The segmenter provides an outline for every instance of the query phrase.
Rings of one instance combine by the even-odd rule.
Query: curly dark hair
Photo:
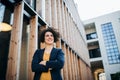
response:
[[[47,29],[43,29],[40,33],[39,39],[40,37],[40,42],[44,42],[45,40],[45,33],[47,32],[51,32],[52,33],[54,38],[54,42],[57,42],[59,39],[60,35],[58,31],[54,28],[52,27],[48,27]]]

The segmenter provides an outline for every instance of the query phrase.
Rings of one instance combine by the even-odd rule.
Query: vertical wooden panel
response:
[[[88,74],[86,72],[86,64],[81,60],[80,64],[81,62],[81,76],[82,80],[88,80],[86,78]],[[87,75],[86,76],[86,74],[87,74]]]
[[[57,48],[61,48],[61,39],[60,37],[59,41],[56,42],[56,46]]]
[[[81,80],[84,80],[84,75],[83,64],[82,60],[80,60],[80,63],[81,67],[80,65],[81,75]]]
[[[52,27],[56,27],[54,28],[58,29],[58,26],[57,21],[58,23],[57,18],[57,9],[56,0],[51,0],[51,4],[52,16]]]
[[[70,46],[71,44],[71,39],[74,39],[70,37],[73,35],[70,35],[74,32],[71,32],[72,27],[71,23],[70,14],[68,14],[68,42]],[[73,42],[72,41],[72,43],[73,43]]]
[[[70,67],[69,67],[70,65],[69,62],[70,64],[69,59],[69,55],[68,57],[69,53],[68,51],[69,51],[68,47],[66,47],[66,54],[67,60],[67,64],[68,76],[68,80],[70,80]]]
[[[72,67],[70,54],[70,48],[68,46],[68,61],[69,67],[68,65],[69,73],[69,80],[72,80],[72,74],[71,76],[72,73],[71,68],[72,70],[71,66]]]
[[[40,26],[39,32],[42,31],[42,30],[47,28],[49,26],[45,25],[44,26]],[[41,49],[45,48],[45,43],[41,43],[37,45],[41,45],[40,46]]]
[[[78,61],[78,62],[79,74],[79,80],[83,80],[81,78],[81,68],[80,57]]]
[[[63,72],[64,76],[64,80],[69,80],[68,77],[68,58],[67,57],[66,46],[64,42],[62,45],[62,48],[65,54],[65,62],[63,70],[64,74]]]
[[[61,20],[61,25],[60,30],[62,34],[61,35],[62,40],[64,35],[63,31],[64,33],[63,26],[64,28],[63,23],[63,18],[62,20],[63,14],[63,0],[60,0],[60,11],[61,17],[60,15],[61,19],[60,22]]]
[[[79,70],[80,72],[79,63],[79,59],[77,55],[77,69],[78,73],[77,71],[78,75],[77,73],[78,79],[79,80],[80,80],[80,74]]]
[[[65,39],[65,20],[64,9],[65,4],[64,6],[63,1],[63,0],[61,0],[61,5],[62,17],[62,31],[63,37],[62,35],[63,39]]]
[[[73,56],[73,57],[74,69],[74,79],[77,80],[76,77],[76,71],[77,73],[76,66],[75,56],[75,52]]]
[[[66,6],[64,4],[64,16],[63,16],[65,21],[64,22],[64,29],[65,33],[64,31],[65,37],[65,41],[67,41],[67,26],[66,28],[67,24],[67,18],[66,14],[67,10]]]
[[[65,50],[64,43],[61,43],[61,49],[62,49],[64,53],[64,57],[66,60],[66,56],[65,53],[66,55]],[[63,71],[62,75],[64,75],[63,78],[63,80],[64,80],[65,74],[66,73],[65,70],[65,65],[64,63]]]
[[[70,44],[70,47],[71,45],[74,50],[74,45],[77,45],[75,44],[74,43],[75,39],[72,37],[77,35],[73,34],[75,33],[74,27],[72,22],[72,18],[69,14],[70,20],[70,24],[69,22],[70,30],[70,37],[69,35],[70,39],[69,37],[70,42],[69,40]]]
[[[45,0],[36,0],[36,9],[37,13],[41,16],[44,21],[45,19]]]
[[[76,69],[76,64],[75,57],[75,53],[73,53],[73,57],[74,69],[74,80],[77,80],[76,75],[77,70]]]
[[[52,21],[51,10],[51,0],[45,0],[45,20],[48,24],[49,26],[52,25]]]
[[[64,24],[63,22],[64,26],[63,25],[64,29],[64,38],[66,42],[67,36],[66,38],[67,34],[66,31],[67,33],[67,30],[66,25],[67,27],[66,22],[66,16],[65,11],[66,13],[66,7],[64,3],[63,6],[63,18]]]
[[[58,29],[61,35],[62,35],[62,28],[61,30],[62,26],[62,20],[61,11],[61,7],[60,0],[56,0],[57,4],[57,19],[58,23],[57,21],[58,25]]]
[[[7,71],[6,78],[8,80],[19,80],[19,72],[20,62],[21,44],[22,31],[23,17],[23,13],[24,3],[22,2],[20,3],[15,6],[14,13],[14,19],[12,28],[10,44],[10,48],[9,52],[8,61]]]
[[[36,10],[39,15],[42,16],[42,0],[36,0]]]
[[[71,65],[71,72],[72,80],[75,80],[75,76],[74,78],[75,74],[75,70],[74,67],[75,69],[74,65],[73,58],[74,53],[73,55],[72,50],[70,50],[70,53],[71,57],[70,55]]]
[[[30,21],[30,36],[29,47],[28,51],[29,49],[28,53],[29,51],[28,58],[28,80],[33,80],[33,74],[31,70],[31,66],[32,58],[36,49],[37,49],[38,41],[38,23],[37,25],[38,17],[37,16],[33,16]]]
[[[77,54],[75,55],[76,63],[76,68],[77,72],[76,77],[77,75],[77,80],[79,80],[79,73],[78,73],[79,71],[78,67],[79,69],[78,64]]]
[[[70,40],[71,38],[69,37],[73,36],[69,34],[71,33],[70,30],[71,26],[70,23],[70,19],[68,11],[66,12],[67,16],[67,21],[66,25],[67,23],[66,29],[67,27],[67,41],[70,45]]]

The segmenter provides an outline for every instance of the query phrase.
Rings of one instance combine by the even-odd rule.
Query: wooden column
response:
[[[79,80],[80,80],[80,74],[79,70],[80,72],[79,68],[80,70],[79,65],[79,60],[78,56],[76,56],[77,58],[76,57],[77,61],[77,71],[78,75],[77,73],[78,79]]]
[[[51,0],[51,4],[52,16],[52,27],[56,28],[57,30],[58,28],[58,26],[57,21],[58,23],[57,18],[57,9],[56,0]]]
[[[69,55],[68,57],[69,53],[68,51],[69,51],[68,47],[66,47],[66,53],[67,61],[66,59],[67,63],[67,67],[68,75],[68,80],[70,80],[70,67],[68,66],[70,66],[69,62],[70,64],[69,59]]]
[[[60,1],[60,11],[61,17],[60,15],[61,19],[60,22],[61,20],[60,32],[61,30],[61,38],[63,39],[64,34],[63,31],[63,18],[62,20],[63,15],[62,12],[63,14],[62,3],[63,5],[63,0],[57,0]]]
[[[63,33],[62,38],[65,39],[65,20],[64,11],[64,7],[63,0],[61,0],[61,5],[62,17],[62,35]]]
[[[76,77],[76,71],[77,73],[76,66],[75,55],[75,53],[73,53],[73,57],[74,69],[74,79],[77,80]]]
[[[56,47],[56,48],[60,48],[64,49],[65,48],[61,47],[62,43],[61,44],[61,39],[58,39],[60,40],[55,43]],[[62,77],[66,76],[64,75],[63,74],[63,68],[61,71]],[[65,52],[64,51],[64,53],[65,53]]]
[[[74,43],[74,41],[75,39],[71,37],[76,35],[72,33],[74,33],[74,29],[72,23],[72,19],[70,15],[70,42],[69,40],[70,44],[69,42],[70,46],[72,46],[73,49],[73,45],[71,44],[77,45],[75,44]]]
[[[81,78],[82,80],[86,80],[85,76],[86,78],[85,69],[85,65],[83,61],[81,60],[80,64],[81,62]]]
[[[56,46],[57,48],[61,48],[61,39],[60,37],[59,41],[56,42]]]
[[[30,39],[29,43],[29,47],[28,52],[29,52],[28,57],[28,80],[33,80],[33,74],[31,70],[31,64],[34,53],[37,48],[38,44],[38,23],[37,25],[38,17],[37,16],[33,16],[30,21],[30,37],[29,41]]]
[[[74,67],[75,69],[74,65],[73,58],[74,53],[73,55],[72,50],[70,50],[70,52],[71,58],[70,56],[71,64],[71,69],[72,73],[71,71],[72,80],[75,80],[75,76],[74,78],[75,74],[75,70]]]
[[[68,33],[68,41],[67,41],[69,45],[70,43],[70,38],[71,40],[70,36],[71,38],[70,32],[71,34],[70,30],[71,26],[70,24],[70,20],[69,13],[68,14],[68,27],[67,25]]]
[[[40,15],[43,20],[45,20],[45,0],[36,0],[36,10],[39,15]]]
[[[22,31],[23,18],[23,14],[24,4],[23,2],[19,3],[15,6],[14,13],[14,17],[12,29],[11,35],[12,33],[10,43],[10,47],[8,59],[8,64],[7,69],[6,80],[19,80],[19,75],[20,61],[21,46]]]
[[[45,20],[48,24],[49,26],[52,25],[52,21],[51,10],[51,0],[45,0]]]
[[[66,16],[67,9],[65,4],[64,6],[64,16],[62,16],[66,19],[64,19],[65,21],[64,22],[65,26],[64,24],[64,30],[65,32],[64,31],[65,37],[65,41],[67,41],[67,26],[66,28],[67,24],[67,14]]]
[[[68,63],[67,59],[68,61],[67,57],[66,46],[64,42],[62,45],[62,50],[63,48],[65,58],[65,62],[63,70],[64,77],[63,80],[69,80],[68,77]]]
[[[40,27],[39,31],[43,31],[42,30],[47,28],[49,26],[45,25],[44,26],[40,26]],[[41,49],[45,48],[45,43],[41,43],[39,44]]]
[[[77,49],[79,49],[77,46],[79,42],[79,41],[77,43],[78,38],[79,40],[78,36],[80,34],[75,33],[78,32],[76,30],[76,26],[75,28],[74,24],[72,20],[72,25],[74,30],[73,31],[73,35],[76,35],[73,37],[76,37],[72,40],[74,40],[73,43],[73,47],[76,51],[77,53]]]
[[[62,28],[61,30],[62,26],[62,22],[61,9],[60,4],[60,0],[56,0],[57,4],[57,19],[58,23],[57,21],[58,25],[58,29],[61,35],[62,35]]]
[[[66,17],[66,42],[68,43],[69,38],[68,40],[69,36],[69,27],[70,29],[69,24],[69,18],[68,13],[69,15],[68,10],[65,11]]]
[[[76,68],[77,72],[76,77],[77,75],[77,80],[79,80],[79,71],[78,67],[79,69],[78,65],[78,61],[77,54],[75,55],[76,63]]]
[[[79,58],[78,62],[79,74],[79,80],[83,80],[81,78],[81,65],[80,60],[82,59]]]
[[[68,61],[69,67],[68,65],[69,73],[69,80],[72,80],[72,76],[71,73],[72,75],[71,67],[72,67],[70,54],[70,48],[68,46]]]

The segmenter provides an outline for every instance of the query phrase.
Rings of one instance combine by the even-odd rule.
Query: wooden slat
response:
[[[65,41],[65,18],[64,11],[64,7],[63,0],[59,0],[61,1],[61,11],[62,15],[61,13],[62,17],[62,37]]]
[[[37,25],[38,17],[37,16],[33,16],[30,21],[30,37],[29,41],[30,39],[29,43],[28,56],[28,80],[33,80],[33,74],[31,70],[31,66],[32,58],[36,49],[37,49],[38,41],[38,23]]]
[[[70,79],[68,80],[72,80],[72,76],[73,78],[72,74],[72,70],[71,57],[70,52],[70,48],[68,48],[68,58],[69,64],[68,62],[69,66],[68,65],[70,73],[69,77]]]
[[[44,21],[45,19],[45,0],[36,0],[36,10],[37,12]]]
[[[7,71],[6,78],[8,80],[19,80],[19,72],[20,62],[21,44],[22,31],[23,17],[23,13],[24,3],[22,2],[20,3],[19,3],[15,6],[14,13],[14,19],[12,28],[10,44],[10,48],[9,52],[8,61]]]
[[[73,57],[74,53],[73,55],[72,50],[70,50],[70,58],[71,62],[70,60],[71,64],[71,72],[72,80],[75,80],[75,69],[73,59]]]
[[[48,23],[49,27],[52,23],[51,8],[51,0],[45,0],[45,21]]]
[[[57,18],[57,7],[56,0],[51,0],[51,10],[52,14],[51,12],[52,16],[52,27],[56,28],[57,30],[58,28],[58,26],[57,21],[58,23]]]
[[[40,26],[39,32],[42,31],[42,30],[47,28],[49,26],[45,25],[44,26]],[[39,44],[41,49],[45,48],[45,43],[40,42],[42,43]]]
[[[60,4],[60,0],[56,0],[57,4],[57,19],[58,23],[57,21],[58,26],[58,30],[62,36],[62,28],[61,30],[62,26],[62,22],[61,9]]]
[[[67,60],[67,55],[65,43],[63,43],[62,46],[62,50],[64,51],[65,57],[65,62],[63,70],[64,78],[62,79],[66,80],[70,80],[68,78],[68,60],[67,62],[68,58]]]

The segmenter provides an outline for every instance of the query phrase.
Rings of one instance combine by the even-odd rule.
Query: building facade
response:
[[[65,64],[63,69],[61,70],[62,74],[63,80],[92,80],[92,75],[91,70],[88,53],[87,46],[85,42],[85,34],[83,25],[79,18],[79,16],[73,0],[1,0],[0,3],[0,54],[0,74],[0,80],[33,80],[33,76],[34,74],[31,70],[31,63],[33,55],[36,49],[43,48],[44,48],[44,43],[40,43],[39,38],[39,32],[44,28],[48,27],[52,27],[56,28],[60,32],[61,36],[60,40],[56,43],[55,42],[55,47],[60,48],[62,48],[65,54]],[[5,29],[9,27],[12,27],[8,29]]]
[[[95,80],[101,79],[104,80],[115,80],[114,77],[117,74],[115,73],[120,73],[120,11],[118,11],[108,14],[95,18],[84,21],[84,25],[86,34],[86,38],[88,46],[90,61],[92,70],[94,77]],[[98,77],[99,75],[99,79]],[[116,80],[118,80],[117,78]],[[102,79],[103,78],[105,79]]]

